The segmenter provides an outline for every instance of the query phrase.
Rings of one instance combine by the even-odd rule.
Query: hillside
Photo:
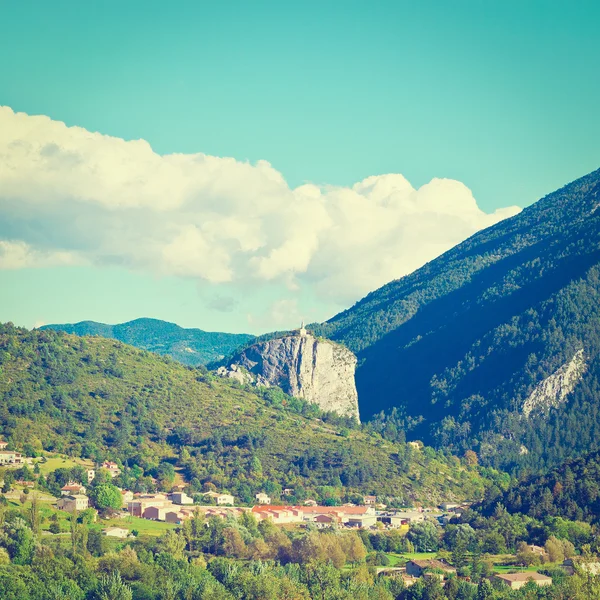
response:
[[[41,327],[42,330],[51,329],[81,336],[92,335],[115,339],[142,349],[170,356],[181,363],[192,366],[205,365],[213,361],[217,361],[228,355],[240,346],[254,339],[250,334],[235,334],[215,332],[208,332],[198,329],[186,329],[175,324],[155,319],[141,318],[121,324],[112,325],[90,321],[85,321],[74,324],[51,324]]]
[[[492,514],[497,503],[501,503],[512,513],[523,513],[534,518],[543,519],[549,516],[557,516],[572,520],[587,521],[597,523],[600,519],[600,452],[595,452],[583,457],[568,461],[544,475],[525,478],[514,485],[507,491],[501,494],[490,494],[481,507],[484,513]]]
[[[17,447],[66,452],[74,456],[117,459],[128,465],[133,472],[151,473],[164,458],[182,467],[196,488],[211,482],[219,489],[228,489],[240,498],[250,500],[256,491],[294,487],[299,500],[304,494],[337,497],[356,491],[394,496],[403,501],[438,501],[450,498],[475,498],[483,494],[484,478],[458,460],[430,450],[417,451],[404,444],[391,444],[377,435],[351,426],[351,420],[320,413],[316,406],[288,397],[274,388],[261,394],[205,372],[112,340],[95,337],[79,337],[49,330],[32,332],[9,325],[0,326],[0,434]]]
[[[384,286],[314,330],[348,346],[358,355],[357,385],[362,418],[396,408],[395,424],[409,429],[408,436],[458,451],[475,449],[486,463],[512,468],[535,469],[599,448],[600,422],[598,411],[600,397],[600,169],[549,195],[517,215],[479,233],[412,274]]]

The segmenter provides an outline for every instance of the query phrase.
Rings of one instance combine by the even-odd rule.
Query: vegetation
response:
[[[123,324],[111,325],[89,321],[72,324],[58,324],[44,325],[41,329],[51,329],[81,336],[98,336],[115,339],[127,344],[163,355],[167,355],[184,364],[193,366],[204,365],[228,355],[239,346],[253,340],[254,336],[246,334],[234,334],[214,332],[206,332],[199,329],[186,329],[171,323],[155,319],[141,318]]]
[[[595,452],[581,458],[568,461],[559,467],[544,475],[525,478],[503,492],[496,486],[491,486],[481,507],[484,513],[489,514],[499,502],[513,513],[519,512],[535,518],[554,517],[561,517],[575,521],[584,521],[588,523],[598,523],[600,519],[600,452]]]
[[[67,536],[46,535],[34,524],[41,520],[32,503],[29,507],[0,507],[0,596],[5,600],[271,600],[283,598],[291,600],[521,600],[587,600],[598,597],[600,578],[580,570],[573,578],[549,564],[543,569],[553,577],[554,585],[543,589],[529,583],[522,591],[512,591],[488,580],[493,568],[488,558],[480,552],[474,530],[467,525],[454,526],[441,536],[440,558],[447,557],[458,569],[460,577],[452,576],[443,582],[434,577],[421,579],[409,589],[404,587],[403,579],[391,573],[377,575],[378,565],[392,564],[388,549],[396,551],[412,543],[397,532],[379,532],[300,529],[288,530],[276,527],[269,520],[258,523],[250,512],[237,519],[204,518],[200,511],[177,528],[168,529],[157,536],[139,536],[123,541],[111,541],[101,535],[96,525],[83,515],[72,515]],[[406,558],[393,553],[394,565],[404,564]],[[432,557],[428,555],[409,554],[410,559]],[[556,538],[550,538],[547,545],[558,546]]]
[[[113,340],[98,338],[81,338],[49,330],[32,332],[9,325],[0,326],[0,434],[16,449],[28,448],[30,452],[52,451],[99,461],[109,458],[122,464],[122,475],[114,482],[133,490],[144,491],[173,485],[176,465],[186,476],[192,493],[214,489],[231,491],[241,502],[250,502],[257,491],[265,491],[276,499],[283,487],[293,488],[295,495],[286,499],[297,503],[308,497],[338,503],[359,493],[373,493],[394,498],[396,503],[429,502],[482,497],[488,476],[482,478],[477,468],[429,448],[421,452],[401,443],[391,443],[367,428],[363,431],[349,419],[321,413],[316,406],[287,396],[279,390],[254,390],[210,375],[206,370],[190,368]],[[60,482],[70,475],[62,471]],[[85,484],[81,469],[78,480]]]
[[[596,171],[537,202],[520,214],[479,233],[412,274],[384,286],[324,324],[310,327],[346,345],[358,354],[357,384],[362,414],[375,416],[383,430],[388,419],[403,435],[460,453],[473,449],[484,464],[531,473],[599,448],[600,432],[600,249],[600,171]],[[524,402],[538,383],[569,361],[579,349],[583,349],[588,371],[568,400],[556,409],[536,411],[527,419],[520,413]]]

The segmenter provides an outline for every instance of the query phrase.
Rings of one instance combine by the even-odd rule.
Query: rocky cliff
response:
[[[260,386],[279,386],[288,394],[316,404],[323,410],[354,416],[359,419],[358,400],[354,376],[357,360],[353,353],[345,347],[327,340],[318,339],[301,329],[295,334],[254,344],[234,356],[227,367],[222,367],[217,371],[220,375],[235,378],[242,382],[250,380]]]

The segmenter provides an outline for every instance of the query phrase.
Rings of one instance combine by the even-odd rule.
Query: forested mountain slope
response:
[[[487,515],[492,513],[499,502],[513,513],[520,512],[539,519],[543,519],[549,516],[558,516],[571,520],[598,522],[600,518],[600,452],[594,452],[583,457],[567,461],[547,474],[525,478],[503,493],[495,493],[491,490],[481,508]]]
[[[167,355],[184,364],[195,366],[218,360],[230,354],[240,346],[254,339],[252,335],[209,332],[198,329],[186,329],[175,324],[155,319],[141,318],[121,324],[112,325],[90,321],[85,321],[74,324],[50,324],[39,328],[58,330],[77,335],[94,335],[115,339],[134,346],[163,355]]]
[[[534,469],[599,447],[600,421],[598,410],[600,399],[600,169],[545,197],[516,216],[479,233],[412,274],[383,287],[315,330],[345,344],[358,354],[357,383],[361,415],[365,417],[396,408],[396,422],[414,428],[410,436],[459,451],[474,449],[491,464]]]
[[[350,419],[320,413],[316,406],[288,397],[275,387],[260,393],[210,375],[205,369],[195,369],[112,340],[95,337],[79,337],[49,330],[32,332],[9,325],[0,325],[0,434],[15,447],[50,450],[99,459],[118,459],[131,468],[151,472],[164,458],[182,466],[197,489],[208,482],[250,501],[257,491],[294,487],[300,498],[305,494],[340,497],[350,492],[386,494],[406,500],[437,501],[449,498],[481,498],[485,481],[476,470],[431,449],[416,452],[406,444],[395,444],[353,426]]]

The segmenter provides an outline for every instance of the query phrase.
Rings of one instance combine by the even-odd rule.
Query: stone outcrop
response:
[[[298,332],[284,337],[256,343],[234,356],[227,367],[222,367],[216,372],[220,375],[233,378],[243,383],[248,383],[249,379],[259,386],[277,386],[290,395],[317,404],[321,409],[355,417],[359,420],[358,400],[354,377],[357,360],[354,354],[345,347],[330,341],[316,338],[301,328]]]
[[[551,375],[539,383],[524,403],[522,410],[524,416],[528,418],[533,411],[546,411],[550,408],[555,408],[565,401],[567,396],[571,393],[586,371],[586,364],[583,347],[575,353],[569,362],[564,364]]]

